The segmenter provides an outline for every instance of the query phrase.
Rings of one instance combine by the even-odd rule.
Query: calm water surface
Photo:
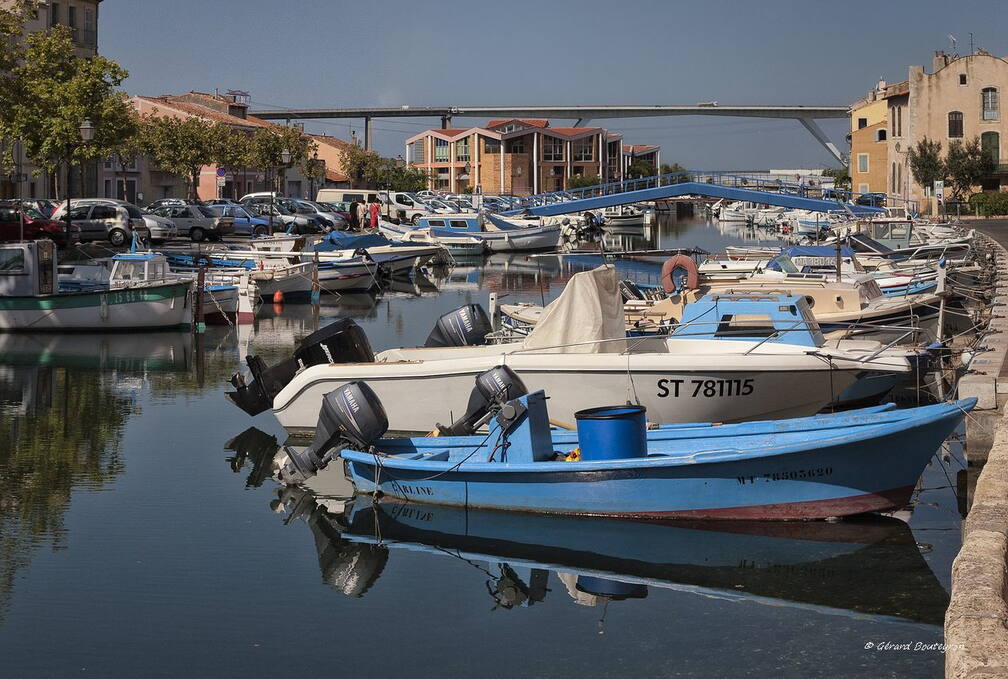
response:
[[[284,433],[268,413],[252,419],[225,401],[226,380],[249,352],[277,361],[317,325],[348,315],[365,328],[375,348],[422,343],[438,315],[495,291],[511,301],[555,298],[571,274],[598,263],[589,257],[496,256],[482,266],[457,266],[381,293],[325,299],[315,319],[310,306],[263,307],[253,329],[212,328],[197,341],[185,334],[0,337],[0,675],[7,677],[277,677],[309,672],[321,675],[478,677],[711,676],[941,676],[941,652],[865,650],[868,644],[941,642],[951,561],[959,547],[960,514],[952,483],[962,466],[962,451],[950,445],[948,461],[932,461],[912,509],[893,517],[799,524],[649,524],[530,517],[355,502],[277,489],[264,467]],[[713,251],[748,238],[744,230],[723,232],[698,222],[665,223],[648,234],[614,236],[621,246],[701,247]],[[657,270],[645,264],[624,263],[619,266],[640,279],[657,282]]]

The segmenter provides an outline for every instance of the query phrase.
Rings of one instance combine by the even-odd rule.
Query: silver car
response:
[[[108,240],[113,246],[120,247],[130,242],[135,234],[144,241],[149,241],[151,235],[139,207],[127,202],[111,199],[81,199],[70,201],[70,222],[80,228],[82,242]],[[58,221],[65,219],[66,203],[62,202],[53,214],[52,219]]]
[[[156,215],[145,209],[141,209],[144,220],[150,232],[150,236],[153,241],[162,241],[176,238],[178,235],[178,229],[174,222],[169,219]]]
[[[206,206],[184,204],[182,205],[163,205],[152,210],[153,215],[165,218],[174,223],[180,234],[187,234],[193,242],[201,242],[207,239],[212,240],[220,240],[223,236],[232,234],[234,230],[234,217],[218,215],[213,209]]]

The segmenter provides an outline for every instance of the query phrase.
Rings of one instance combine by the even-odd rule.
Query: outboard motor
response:
[[[463,306],[440,317],[425,343],[424,347],[443,347],[478,346],[487,344],[486,335],[493,331],[492,325],[488,316],[484,309],[477,303]]]
[[[301,483],[319,472],[346,447],[352,446],[360,450],[367,450],[388,430],[388,420],[381,401],[372,389],[363,381],[351,381],[324,396],[315,435],[310,446],[299,452],[285,447],[286,459],[280,462],[277,474],[281,482],[292,485]]]
[[[269,368],[259,356],[249,356],[246,361],[253,378],[249,383],[241,373],[234,374],[230,380],[236,391],[225,394],[231,401],[250,415],[256,415],[270,408],[276,395],[303,369],[317,364],[374,362],[374,354],[363,330],[352,319],[340,319],[306,337],[294,352],[291,358]]]
[[[476,376],[475,385],[470,397],[465,414],[449,426],[437,425],[441,435],[450,436],[472,435],[487,421],[497,407],[510,400],[515,399],[529,392],[517,374],[504,364],[490,369]]]

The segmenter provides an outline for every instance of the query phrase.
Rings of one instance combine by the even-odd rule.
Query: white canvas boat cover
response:
[[[599,342],[598,340],[625,338],[626,330],[622,297],[619,291],[616,267],[603,266],[593,270],[574,274],[559,297],[544,309],[540,318],[524,342],[524,349],[543,349],[549,353],[619,353],[625,350],[626,341]]]

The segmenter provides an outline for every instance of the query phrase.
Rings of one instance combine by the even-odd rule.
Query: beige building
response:
[[[35,33],[57,25],[66,25],[71,28],[77,55],[81,57],[95,56],[98,52],[98,24],[100,0],[56,0],[40,4],[36,13],[25,25],[25,34]],[[15,143],[14,150],[15,171],[13,176],[0,178],[0,198],[24,197],[46,198],[55,196],[54,178],[44,171],[37,173],[34,164],[26,158],[20,143]],[[75,195],[87,194],[94,195],[98,184],[98,168],[94,166],[85,167],[82,179],[79,168],[73,168],[72,179]],[[0,0],[0,9],[9,9],[13,4],[13,0]]]
[[[851,174],[853,190],[858,191],[867,186],[869,191],[885,193],[891,197],[918,201],[923,211],[928,209],[934,187],[918,185],[913,179],[908,162],[908,150],[924,138],[940,142],[944,155],[951,143],[979,138],[982,149],[992,157],[996,170],[974,190],[1008,190],[1008,170],[1006,138],[1008,126],[1000,101],[1004,92],[1008,91],[1008,60],[979,49],[974,55],[960,56],[936,52],[929,72],[922,66],[910,66],[908,80],[891,86],[881,82],[867,97],[851,106]]]
[[[457,193],[478,188],[485,194],[525,195],[566,189],[570,179],[577,176],[599,176],[604,183],[621,179],[629,160],[657,159],[657,147],[623,147],[622,135],[597,127],[556,128],[543,119],[490,120],[485,126],[462,129],[429,129],[406,140],[406,161],[429,172],[431,176],[430,188]]]

